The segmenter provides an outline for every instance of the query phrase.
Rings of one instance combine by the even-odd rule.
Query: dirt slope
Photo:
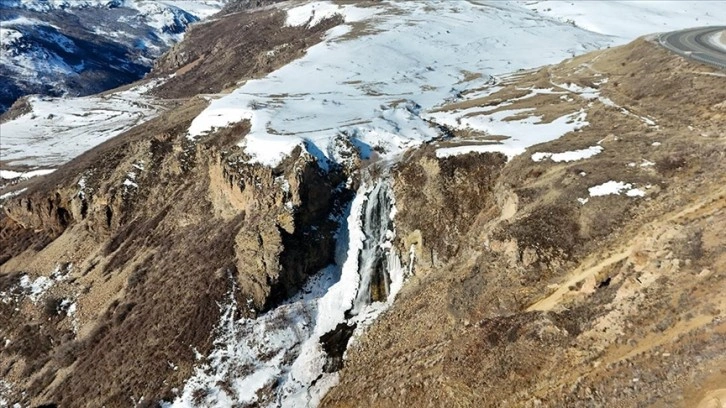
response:
[[[527,93],[529,88],[547,88],[568,83],[594,88],[608,103],[573,92],[567,95],[543,94],[513,102],[506,109],[532,108],[546,120],[585,108],[590,125],[553,142],[536,146],[502,166],[498,154],[473,154],[437,160],[435,148],[497,137],[453,130],[459,137],[410,154],[397,168],[397,226],[402,254],[413,246],[416,257],[416,273],[393,306],[348,352],[340,383],[326,396],[323,406],[717,406],[726,386],[726,234],[726,135],[726,95],[723,72],[683,60],[641,39],[630,45],[594,53],[532,72],[520,73],[504,80],[500,92],[466,104],[487,107]],[[571,151],[599,145],[604,151],[591,158],[574,162],[532,161],[531,153]],[[587,189],[610,180],[621,180],[643,188],[644,196],[611,195],[591,198]]]

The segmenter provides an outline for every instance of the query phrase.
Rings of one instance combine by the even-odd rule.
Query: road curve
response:
[[[659,43],[664,47],[684,57],[714,66],[722,69],[726,69],[726,44],[723,48],[717,46],[708,39],[711,37],[717,35],[717,33],[726,31],[726,26],[712,26],[710,27],[701,27],[666,33],[659,36]]]

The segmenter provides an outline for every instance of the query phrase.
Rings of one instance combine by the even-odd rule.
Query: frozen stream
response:
[[[349,207],[347,220],[341,223],[335,264],[321,271],[310,280],[299,296],[255,319],[234,319],[237,306],[233,295],[223,309],[213,352],[203,359],[177,399],[164,405],[171,407],[224,407],[257,403],[262,405],[299,407],[316,406],[328,390],[337,383],[344,352],[351,337],[359,333],[390,305],[403,284],[405,271],[393,246],[395,205],[387,180],[361,186]]]

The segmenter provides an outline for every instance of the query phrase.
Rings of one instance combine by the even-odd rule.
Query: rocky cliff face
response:
[[[52,341],[62,343],[42,352],[37,361],[14,354],[3,366],[8,378],[27,379],[26,389],[59,403],[122,404],[123,387],[137,387],[139,379],[156,372],[159,383],[144,381],[143,390],[146,395],[165,389],[167,362],[140,367],[131,361],[121,362],[127,352],[142,361],[161,351],[154,344],[159,341],[176,345],[165,351],[180,369],[177,382],[188,376],[194,357],[193,348],[207,351],[218,311],[213,305],[234,286],[244,314],[251,316],[293,295],[308,277],[332,261],[336,223],[330,216],[346,198],[346,188],[338,188],[344,177],[334,171],[322,172],[312,157],[300,150],[277,168],[244,164],[239,149],[224,142],[230,137],[242,137],[247,128],[243,122],[192,146],[180,130],[200,109],[197,101],[161,119],[85,156],[84,171],[73,178],[61,173],[46,180],[32,192],[4,203],[6,242],[21,242],[26,230],[54,240],[36,238],[48,246],[35,245],[33,238],[11,252],[2,270],[28,273],[32,276],[58,261],[73,265],[69,273],[72,279],[58,285],[58,292],[78,290],[84,293],[72,301],[88,313],[74,321],[80,331]],[[15,339],[25,327],[36,327],[47,316],[8,310],[4,336]],[[121,372],[126,381],[115,379],[88,390],[92,378],[114,378]],[[56,376],[58,371],[72,364],[76,374],[64,381]],[[20,273],[3,274],[6,288],[17,284]],[[55,326],[68,329],[68,319],[55,319]],[[173,338],[178,327],[185,327],[182,338]],[[52,350],[64,350],[62,362]],[[97,316],[93,309],[106,310]]]
[[[4,323],[0,336],[12,340],[12,346],[3,348],[0,370],[12,389],[3,391],[3,397],[30,404],[121,406],[138,403],[129,398],[143,394],[148,402],[174,399],[171,391],[190,376],[199,353],[209,354],[221,311],[217,305],[232,296],[240,306],[235,315],[254,317],[297,293],[310,276],[332,262],[339,215],[352,195],[345,182],[351,169],[331,168],[322,171],[314,158],[300,148],[275,168],[252,164],[237,145],[250,127],[245,121],[192,142],[185,135],[191,121],[206,105],[202,99],[194,98],[152,120],[88,152],[42,180],[25,182],[27,190],[19,197],[4,200],[0,221],[3,244],[0,286],[5,300],[0,310]],[[250,40],[256,53],[263,54],[290,39],[316,41],[329,25],[323,24],[320,30],[293,29],[284,37],[270,37],[269,42]],[[245,17],[263,27],[283,25],[278,12],[249,15],[243,14],[220,20],[222,25]],[[216,87],[215,79],[193,71],[190,77],[178,74],[184,81],[208,87]],[[198,37],[207,39],[220,27],[208,26],[191,33],[187,47]],[[274,65],[256,66],[257,73]],[[138,364],[151,359],[157,363]]]

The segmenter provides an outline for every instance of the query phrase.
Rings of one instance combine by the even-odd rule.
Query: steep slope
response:
[[[559,65],[502,79],[491,94],[442,106],[437,118],[451,117],[452,131],[459,136],[407,155],[396,168],[398,246],[404,254],[413,246],[416,258],[415,277],[408,282],[395,303],[348,352],[340,383],[326,397],[323,406],[467,406],[701,406],[723,392],[725,359],[723,274],[726,258],[722,229],[726,222],[726,196],[723,161],[726,152],[723,73],[689,62],[643,39],[630,45],[579,57]],[[511,152],[508,146],[537,125],[524,123],[510,135],[505,131],[531,115],[546,123],[564,113],[584,110],[589,124],[556,140],[536,145],[503,166],[496,151]],[[504,124],[497,127],[497,111],[502,113]]]
[[[3,197],[3,212],[0,216],[2,317],[2,398],[31,406],[47,402],[76,406],[125,406],[138,403],[143,395],[148,403],[173,399],[174,393],[191,374],[199,353],[208,355],[222,311],[217,306],[232,297],[240,306],[233,315],[252,317],[295,294],[306,279],[333,261],[337,213],[349,199],[343,169],[320,170],[314,158],[300,149],[277,168],[246,165],[246,154],[233,144],[249,130],[243,122],[192,143],[185,137],[191,121],[208,103],[196,97],[177,101],[169,109],[80,156],[42,180],[24,180],[10,186],[11,192]],[[280,35],[267,38],[266,46],[273,49],[292,38],[304,40],[297,46],[315,43],[338,19],[325,19],[316,27],[283,27],[284,12],[269,10],[225,16],[220,22],[196,28],[209,30],[188,41],[218,36],[220,30],[234,40],[262,26],[239,22],[264,21]],[[240,50],[252,48],[265,55],[271,49],[241,44]],[[292,51],[276,60],[284,64],[297,54]],[[76,132],[89,131],[88,126],[80,126]]]

